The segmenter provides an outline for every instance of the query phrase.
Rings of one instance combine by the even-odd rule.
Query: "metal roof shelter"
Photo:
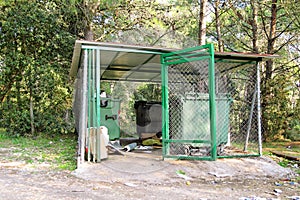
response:
[[[128,81],[161,82],[161,64],[160,55],[163,54],[179,50],[180,49],[175,49],[155,47],[150,47],[129,45],[114,43],[106,43],[77,40],[74,49],[70,74],[71,77],[76,77],[82,56],[83,49],[96,49],[101,50],[100,58],[101,80]],[[247,53],[227,52],[215,52],[214,54],[216,60],[232,60],[260,61],[277,57],[276,55],[258,54]]]
[[[247,131],[243,131],[240,124],[235,126],[240,132],[245,132],[246,142],[245,149],[247,149],[248,141],[251,141],[250,132],[256,132],[259,145],[257,155],[261,154],[260,108],[259,103],[260,99],[259,74],[259,62],[268,59],[277,57],[270,55],[227,52],[214,52],[212,44],[183,50],[129,45],[86,41],[77,40],[75,44],[70,73],[70,77],[76,78],[76,90],[74,108],[77,129],[79,134],[79,149],[78,165],[83,162],[86,148],[89,154],[94,154],[94,160],[100,161],[102,157],[100,136],[97,136],[97,141],[90,141],[91,135],[100,135],[100,81],[104,80],[163,83],[165,87],[162,92],[164,112],[163,126],[163,144],[168,148],[164,150],[164,157],[170,157],[194,159],[199,157],[203,159],[212,160],[222,156],[217,154],[217,140],[221,140],[217,129],[222,129],[215,123],[235,124],[226,126],[225,134],[219,133],[227,136],[236,123],[231,121],[231,113],[238,107],[250,107],[249,111],[241,111],[248,114],[245,118],[236,120],[247,124]],[[173,133],[173,138],[169,137],[170,132],[180,131],[188,136],[190,129],[171,130],[168,123],[176,123],[169,118],[173,114],[181,120],[177,126],[190,126],[196,129],[203,124],[210,124],[204,132],[210,132],[210,136],[195,134],[194,138],[182,136],[176,139]],[[202,143],[210,145],[207,155],[182,156],[178,149],[174,152],[174,147],[180,145],[179,149],[190,141],[199,149]],[[191,124],[183,118],[193,119],[204,113],[197,113],[185,116],[184,108],[188,110],[205,110],[206,121],[197,120]],[[247,102],[251,103],[247,105],[240,103],[230,105],[228,98],[236,100],[233,102],[245,102],[239,95],[243,92],[247,97]],[[216,117],[216,112],[219,117],[223,108],[227,108],[225,115],[226,120]],[[182,108],[178,111],[171,111],[178,106]],[[90,148],[91,143],[96,143],[96,147]],[[253,126],[254,112],[257,117]],[[176,105],[172,104],[172,97]],[[255,131],[251,131],[255,125]],[[196,137],[203,137],[202,140]],[[222,101],[226,96],[226,101]]]
[[[70,76],[75,77],[80,63],[81,54],[83,49],[96,49],[101,50],[100,59],[100,66],[101,80],[128,81],[134,81],[157,82],[161,82],[160,73],[161,72],[160,55],[174,50],[168,49],[148,47],[137,46],[117,44],[111,43],[105,43],[82,41],[76,41],[73,55],[72,64]]]

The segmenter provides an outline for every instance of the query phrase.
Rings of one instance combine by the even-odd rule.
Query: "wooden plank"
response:
[[[300,157],[295,156],[286,154],[284,152],[274,151],[269,151],[272,153],[277,156],[285,158],[291,160],[300,161]]]

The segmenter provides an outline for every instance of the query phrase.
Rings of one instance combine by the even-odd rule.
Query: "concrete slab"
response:
[[[78,169],[74,171],[74,175],[83,179],[104,182],[114,183],[114,182],[138,184],[142,182],[157,184],[166,181],[170,183],[175,182],[182,181],[182,179],[197,181],[208,181],[230,179],[250,179],[273,178],[288,178],[294,175],[290,169],[281,167],[274,161],[268,157],[228,159],[219,159],[216,161],[198,161],[176,160],[162,160],[162,157],[156,154],[137,153],[127,152],[122,155],[109,155],[109,158],[99,163],[85,163]]]

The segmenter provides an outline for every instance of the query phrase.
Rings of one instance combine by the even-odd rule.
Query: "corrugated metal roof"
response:
[[[131,81],[136,81],[159,82],[161,81],[160,72],[161,74],[160,54],[166,53],[178,50],[179,49],[172,49],[156,47],[152,47],[129,45],[114,43],[108,43],[96,42],[77,40],[74,47],[70,76],[75,78],[80,63],[82,51],[84,49],[100,49],[100,55],[101,77],[102,80]],[[218,60],[247,61],[260,61],[279,57],[276,55],[258,54],[248,53],[226,52],[215,52],[215,59]]]

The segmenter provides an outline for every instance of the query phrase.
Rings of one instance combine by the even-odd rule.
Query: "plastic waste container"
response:
[[[109,139],[112,140],[119,139],[120,137],[120,126],[119,122],[120,106],[120,99],[105,98],[101,97],[103,98],[100,98],[100,113],[101,117],[100,118],[100,122],[101,126],[103,126],[107,127],[108,131]]]
[[[182,104],[182,112],[181,116],[182,124],[182,139],[195,139],[210,140],[211,136],[210,135],[210,123],[209,102],[209,98],[208,94],[204,94],[194,93],[181,100]],[[226,94],[217,94],[216,97],[216,133],[217,145],[224,144],[228,143],[229,131],[229,124],[230,124],[229,120],[230,106],[232,99]]]
[[[137,133],[141,139],[142,136],[143,137],[149,137],[162,131],[162,107],[161,102],[148,101],[136,101],[134,105],[134,106],[136,113],[136,117]]]

